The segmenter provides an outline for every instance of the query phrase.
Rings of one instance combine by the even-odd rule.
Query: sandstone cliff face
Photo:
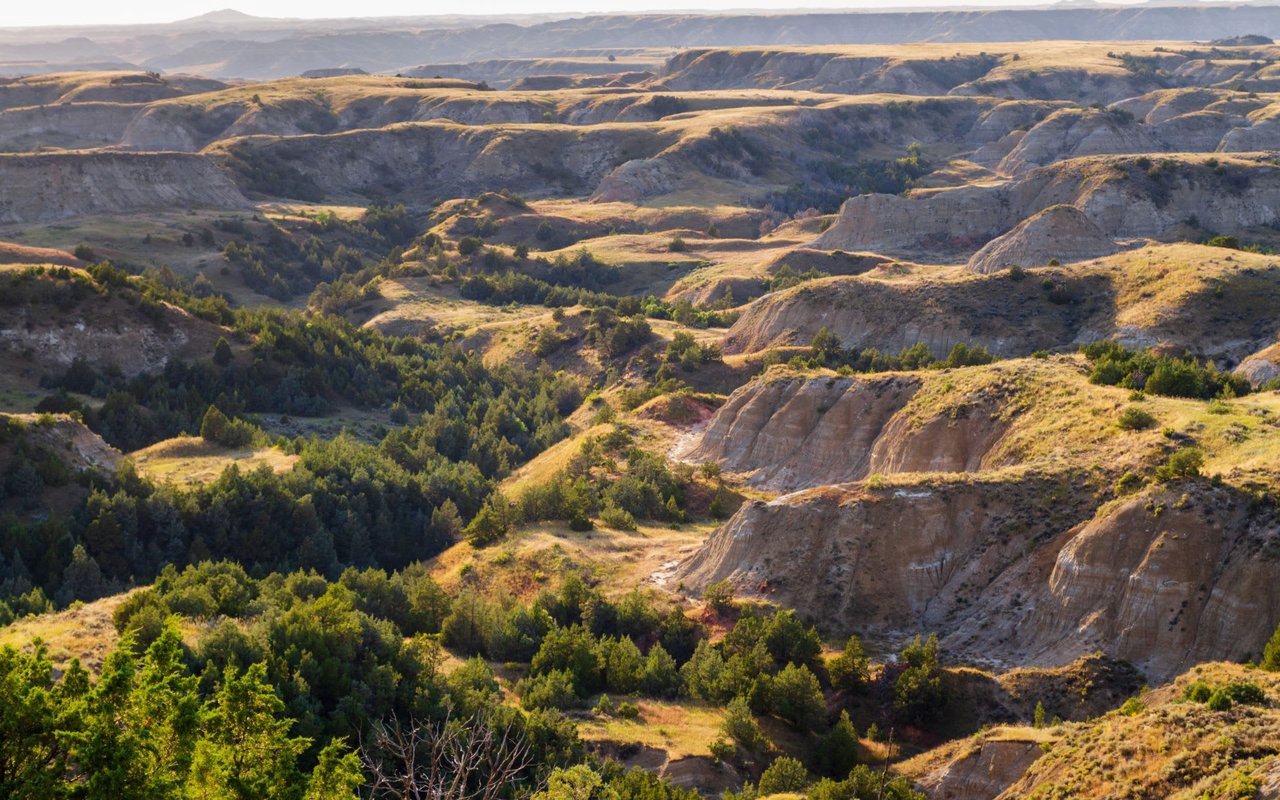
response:
[[[1237,152],[1266,150],[1275,137],[1266,117],[1253,121],[1248,114],[1266,105],[1266,101],[1254,100],[1238,93],[1203,89],[1162,90],[1118,103],[1109,110],[1071,108],[1058,111],[1032,127],[996,166],[1003,174],[1016,175],[1033,168],[1072,158],[1094,155],[1172,152],[1213,152],[1219,150]]]
[[[735,391],[696,438],[673,454],[678,458],[696,462],[714,461],[726,470],[745,474],[751,484],[782,491],[861,480],[870,474],[967,472],[1014,463],[1017,458],[999,447],[1010,426],[999,412],[1001,389],[991,385],[954,399],[953,405],[963,407],[963,414],[952,409],[941,414],[913,401],[923,381],[914,374],[815,379],[795,376],[758,380]]]
[[[1169,676],[1202,661],[1256,656],[1273,631],[1280,612],[1280,588],[1275,579],[1280,570],[1280,521],[1273,510],[1257,506],[1253,500],[1234,489],[1197,487],[1195,493],[1183,495],[1177,490],[1159,488],[1107,510],[1072,534],[1058,553],[1044,593],[1037,604],[1023,645],[1032,652],[1043,647],[1043,657],[1054,658],[1069,650],[1102,646],[1150,674]]]
[[[506,189],[535,195],[589,193],[607,173],[623,163],[655,153],[670,143],[675,137],[660,130],[639,127],[622,131],[571,128],[566,126],[511,127],[471,127],[440,123],[423,123],[323,136],[297,136],[284,139],[248,138],[219,143],[209,151],[227,160],[235,169],[252,174],[251,164],[267,161],[305,180],[328,197],[349,197],[367,192],[377,196],[412,196],[416,201],[473,195],[486,190]]]
[[[924,630],[939,631],[945,648],[958,656],[1001,663],[1058,665],[1097,650],[1130,661],[1152,680],[1163,680],[1203,660],[1242,658],[1260,652],[1279,619],[1280,523],[1272,509],[1261,508],[1227,488],[1189,487],[1158,489],[1096,512],[1087,500],[1069,501],[1054,492],[1064,477],[1025,478],[1009,483],[974,476],[967,480],[922,479],[879,490],[856,484],[815,488],[743,506],[674,576],[694,590],[726,577],[747,591],[801,609],[819,609],[827,625],[877,638]]]
[[[161,370],[174,357],[206,357],[212,353],[215,342],[226,330],[165,304],[156,314],[141,314],[137,308],[115,297],[94,298],[67,311],[44,304],[8,306],[0,323],[0,353],[38,365],[43,375],[59,375],[79,357],[98,368],[117,367],[127,377]]]
[[[952,760],[920,778],[917,783],[931,800],[991,800],[1019,779],[1043,753],[1039,742],[1032,740],[1001,739],[979,741]]]
[[[77,152],[64,154],[20,155],[0,155],[0,223],[44,222],[84,215],[180,208],[243,209],[249,204],[227,175],[216,168],[210,160],[197,155],[162,153]]]
[[[748,502],[679,567],[672,579],[696,591],[725,578],[742,590],[817,615],[831,628],[889,641],[921,631],[937,631],[949,653],[998,664],[1063,665],[1097,650],[1132,663],[1148,677],[1160,681],[1198,662],[1258,654],[1280,617],[1280,511],[1237,487],[1200,480],[1160,484],[1104,504],[1116,475],[1164,457],[1164,437],[1124,434],[1102,420],[1115,413],[1114,394],[1061,371],[1066,362],[1031,361],[977,369],[843,378],[772,372],[735,392],[677,457],[716,463],[762,488],[787,492],[770,501]],[[1074,397],[1070,412],[1053,409],[1061,397]]]
[[[840,339],[842,346],[896,353],[921,341],[937,358],[944,358],[956,343],[982,345],[996,355],[1019,356],[1112,338],[1132,348],[1161,346],[1198,353],[1229,369],[1248,359],[1247,370],[1266,375],[1275,354],[1258,352],[1275,344],[1274,307],[1280,300],[1280,265],[1267,257],[1198,245],[1174,244],[1122,250],[1114,255],[1056,267],[1043,266],[1051,249],[1037,250],[1037,258],[1010,258],[1035,272],[1014,273],[1005,269],[980,276],[967,270],[933,270],[904,282],[884,279],[874,274],[827,278],[763,296],[747,304],[722,343],[726,354],[751,353],[781,346],[808,346],[823,326]]]
[[[989,242],[970,258],[966,269],[982,274],[996,272],[1014,265],[1026,267],[1042,266],[1055,259],[1062,263],[1085,260],[1111,254],[1117,250],[1115,243],[1107,237],[1075,206],[1059,205],[1049,208],[1027,219],[1007,233]]]
[[[72,149],[96,147],[117,144],[121,139],[125,129],[138,110],[137,106],[108,103],[79,103],[70,105],[39,106],[11,109],[0,112],[0,151],[11,152],[27,151],[40,147],[54,147]]]
[[[1018,609],[1009,609],[1010,592],[998,594],[991,589],[996,578],[1022,562],[1032,542],[1088,518],[1088,508],[1067,502],[1052,508],[1047,498],[1055,481],[1025,476],[1018,480],[985,480],[977,477],[922,479],[877,490],[855,483],[806,489],[768,502],[748,502],[691,557],[679,567],[674,578],[695,591],[726,578],[746,591],[798,609],[813,609],[831,628],[877,637],[927,630],[949,636],[963,619],[983,620],[1005,634],[1017,629]],[[1016,646],[1006,642],[983,642],[983,648],[963,648],[964,656],[993,659],[1011,657]],[[946,638],[948,652],[957,652],[956,644]]]
[[[894,415],[899,412],[919,387],[918,379],[897,376],[867,380],[843,378],[815,381],[798,378],[753,383],[734,392],[693,445],[676,453],[677,457],[696,462],[715,461],[728,471],[750,473],[752,483],[782,489],[856,480],[867,476],[873,462],[873,449]]]
[[[1276,343],[1247,357],[1237,367],[1236,372],[1245,376],[1253,386],[1259,387],[1280,377],[1280,343]]]
[[[1155,76],[1141,77],[1122,69],[1104,71],[1059,67],[1045,70],[1017,69],[1001,69],[953,89],[952,94],[973,96],[978,95],[1002,97],[1018,100],[1037,99],[1075,99],[1089,97],[1107,103],[1144,93],[1158,87],[1159,83]]]
[[[52,424],[41,423],[41,415],[31,414],[0,414],[0,419],[10,419],[18,421],[24,426],[21,437],[26,442],[59,455],[71,470],[92,470],[108,474],[112,474],[123,458],[123,454],[89,429],[82,423],[65,414],[52,415]]]
[[[1029,129],[1056,111],[1069,106],[1066,101],[1010,100],[1005,101],[983,113],[970,131],[968,143],[972,145],[984,145],[997,141],[1012,132],[1022,129]]]
[[[1221,142],[1220,149],[1224,152],[1246,152],[1267,150],[1275,147],[1280,138],[1280,116],[1273,116],[1258,121],[1249,127],[1236,128],[1226,133]]]

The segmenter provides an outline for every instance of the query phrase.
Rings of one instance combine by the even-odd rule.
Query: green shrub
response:
[[[536,675],[561,670],[566,671],[571,677],[575,690],[579,695],[586,696],[599,687],[602,667],[599,649],[590,631],[581,625],[574,625],[569,627],[558,627],[548,632],[531,661],[531,672]]]
[[[1143,409],[1133,406],[1128,406],[1121,414],[1117,422],[1117,426],[1124,430],[1134,431],[1147,429],[1153,427],[1157,421],[1155,417]]]
[[[865,654],[860,640],[855,636],[850,636],[841,653],[831,660],[827,667],[832,687],[846,691],[860,691],[866,687],[869,677],[869,660]]]
[[[819,743],[815,759],[815,771],[830,778],[842,778],[848,775],[851,769],[856,765],[859,747],[857,733],[846,711],[842,711],[839,719]]]
[[[1185,699],[1200,703],[1204,703],[1208,701],[1213,693],[1213,689],[1206,681],[1198,680],[1189,684],[1185,687],[1183,695]]]
[[[606,527],[620,531],[633,531],[637,530],[637,523],[633,515],[627,511],[611,503],[606,503],[600,514],[600,518]]]
[[[1225,711],[1230,709],[1233,705],[1233,701],[1229,693],[1223,688],[1219,688],[1212,693],[1207,702],[1207,707],[1213,711]]]
[[[607,693],[601,695],[593,709],[593,713],[598,715],[611,716],[616,713],[616,707]]]
[[[1219,372],[1212,363],[1203,363],[1193,358],[1175,358],[1156,354],[1149,350],[1140,352],[1130,351],[1114,341],[1107,340],[1083,346],[1081,350],[1092,365],[1090,380],[1094,384],[1119,386],[1133,390],[1168,396],[1208,399],[1227,394],[1231,396],[1243,396],[1252,390],[1247,380],[1235,374]]]
[[[1243,705],[1264,705],[1268,702],[1265,693],[1261,687],[1251,681],[1233,681],[1221,688],[1234,702]]]
[[[1204,455],[1200,449],[1193,447],[1184,447],[1171,454],[1165,464],[1156,469],[1156,478],[1162,482],[1168,482],[1183,479],[1192,479],[1200,476],[1200,470],[1204,462]]]
[[[908,721],[919,722],[938,718],[947,703],[947,696],[940,664],[937,637],[933,635],[923,642],[918,635],[910,646],[903,650],[902,659],[908,666],[897,679],[894,688],[894,711]]]
[[[1131,471],[1127,471],[1117,480],[1116,487],[1117,494],[1129,494],[1141,488],[1143,484],[1143,480],[1141,476]]]
[[[654,643],[646,657],[641,683],[642,691],[651,696],[661,697],[672,696],[678,691],[680,684],[680,674],[674,657],[659,643]]]
[[[517,683],[516,692],[521,698],[521,705],[528,710],[569,709],[579,705],[579,700],[574,690],[573,679],[569,672],[562,670],[554,670],[523,679]]]
[[[248,422],[230,419],[215,406],[211,405],[206,412],[201,424],[200,433],[201,437],[207,441],[231,448],[243,447],[252,443],[255,435],[255,428]]]
[[[733,744],[723,738],[714,740],[708,747],[709,751],[713,759],[718,762],[728,762],[732,760],[736,752]]]
[[[703,593],[702,597],[707,606],[718,612],[725,611],[731,607],[734,599],[734,587],[728,579],[723,579],[707,586]]]
[[[1262,669],[1273,672],[1280,671],[1280,629],[1278,627],[1264,647],[1263,656],[1259,665]]]

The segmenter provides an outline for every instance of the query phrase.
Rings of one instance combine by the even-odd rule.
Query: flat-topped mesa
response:
[[[1056,205],[1042,211],[1025,220],[1008,232],[990,241],[969,259],[966,269],[982,274],[989,274],[1012,266],[1033,267],[1043,266],[1054,261],[1061,263],[1081,261],[1114,253],[1119,248],[1087,216],[1073,205]]]
[[[907,51],[900,56],[875,54],[854,49],[824,48],[803,49],[737,48],[686,50],[669,59],[655,83],[661,88],[695,90],[757,88],[780,88],[856,94],[881,93],[938,96],[986,74],[1000,62],[998,56],[982,52],[963,55]]]

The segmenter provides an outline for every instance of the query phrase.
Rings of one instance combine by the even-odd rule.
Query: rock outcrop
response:
[[[1031,128],[997,167],[998,171],[1010,175],[1022,173],[1034,168],[1072,158],[1095,155],[1131,153],[1158,152],[1165,149],[1163,144],[1154,137],[1145,126],[1136,124],[1132,116],[1124,112],[1089,109],[1064,109],[1055,112]]]
[[[1078,158],[1035,169],[1014,180],[996,185],[925,191],[906,196],[868,194],[846,200],[834,225],[813,243],[815,247],[943,257],[960,252],[971,252],[1021,221],[1053,205],[1073,204],[1109,238],[1166,238],[1193,216],[1207,229],[1236,234],[1258,225],[1269,225],[1280,219],[1280,170],[1261,154],[1224,159],[1182,155],[1176,158],[1156,159],[1147,156]]]
[[[78,358],[99,370],[117,368],[127,377],[160,370],[174,358],[208,357],[217,339],[227,333],[224,329],[167,304],[157,304],[144,311],[134,298],[125,298],[122,292],[102,295],[76,288],[78,279],[59,278],[48,273],[37,280],[61,283],[70,280],[73,285],[57,287],[43,294],[28,294],[23,287],[5,286],[6,302],[0,322],[0,354],[6,369],[32,374],[31,364],[39,367],[30,377],[34,383],[41,375],[58,376]],[[7,280],[0,271],[0,285]]]
[[[791,493],[769,502],[748,502],[676,571],[674,578],[695,592],[717,580],[728,579],[743,590],[793,608],[819,610],[828,627],[878,639],[928,630],[942,634],[950,652],[978,658],[1033,663],[1018,642],[1025,611],[1008,606],[1014,592],[992,585],[1009,570],[1021,570],[1034,543],[1089,519],[1091,504],[1080,500],[1050,501],[1058,475],[998,479],[956,475],[899,482],[878,489],[862,484],[824,486]],[[991,626],[986,639],[961,649],[953,637],[964,621]]]
[[[623,130],[561,126],[464,126],[434,121],[328,135],[308,135],[283,138],[249,137],[220,143],[209,150],[228,163],[251,190],[294,197],[302,186],[322,197],[364,195],[402,197],[408,195],[421,202],[506,189],[535,195],[588,194],[609,172],[628,161],[653,155],[674,142],[676,134],[637,125]],[[286,184],[259,182],[255,165],[269,162],[291,178]]]
[[[1041,659],[1060,659],[1081,649],[1104,649],[1153,675],[1167,678],[1202,661],[1243,658],[1260,653],[1280,618],[1280,549],[1280,517],[1235,488],[1196,486],[1195,490],[1156,488],[1100,512],[1092,521],[1064,536],[1043,591],[1037,594],[1026,626],[1020,626],[1021,646]]]
[[[1043,753],[1040,743],[1034,737],[979,739],[937,768],[918,779],[917,784],[931,800],[991,800],[1019,779]]]
[[[47,222],[79,216],[98,214],[123,214],[141,211],[180,208],[243,209],[249,205],[230,178],[205,157],[190,154],[98,152],[80,152],[62,154],[0,155],[0,223],[24,223]]]
[[[1158,346],[1190,351],[1215,360],[1222,369],[1233,368],[1275,342],[1274,307],[1280,300],[1280,263],[1267,256],[1202,245],[1172,244],[1122,250],[1114,255],[1061,266],[1040,266],[1033,273],[1004,271],[979,276],[969,271],[929,269],[907,281],[886,280],[872,275],[827,278],[763,296],[748,304],[723,340],[724,353],[751,353],[781,346],[808,346],[821,328],[828,328],[847,347],[895,352],[922,342],[938,358],[944,358],[955,344],[981,345],[997,355],[1020,356],[1111,338],[1137,348]],[[1262,369],[1271,355],[1261,354],[1252,364]]]
[[[919,380],[904,375],[866,380],[847,378],[813,381],[800,378],[755,382],[735,392],[713,418],[705,432],[687,450],[677,452],[676,457],[695,462],[715,461],[728,471],[749,473],[751,483],[782,489],[862,479],[878,465],[872,451],[886,428],[919,387]]]
[[[1116,326],[1107,278],[1101,275],[1074,275],[1059,271],[1050,279],[1062,282],[1059,293],[1046,292],[1040,281],[1014,281],[1002,275],[972,276],[962,280],[930,279],[903,286],[863,276],[826,278],[763,296],[749,304],[725,336],[723,351],[730,354],[758,352],[778,345],[808,345],[823,326],[839,337],[843,346],[894,353],[922,342],[936,358],[944,358],[956,344],[979,345],[998,355],[1024,355],[1084,339],[1090,341],[1106,335]]]
[[[1280,557],[1273,543],[1280,537],[1280,519],[1231,488],[1157,489],[1114,506],[1096,509],[1086,494],[1074,493],[1066,475],[1021,475],[1011,480],[978,476],[909,479],[878,489],[862,483],[814,488],[743,506],[674,576],[693,591],[726,577],[750,593],[801,609],[822,609],[822,618],[830,627],[874,637],[904,636],[921,629],[940,632],[945,648],[957,656],[1008,664],[1060,665],[1098,649],[1131,662],[1150,677],[1161,680],[1202,661],[1258,654],[1280,618]]]
[[[1244,375],[1254,387],[1259,387],[1280,377],[1280,343],[1276,343],[1247,357],[1239,365],[1236,370],[1240,374]]]
[[[833,50],[799,50],[751,48],[686,50],[668,60],[657,80],[661,87],[671,89],[732,89],[751,88],[796,89],[849,94],[882,93],[943,96],[953,88],[983,76],[997,64],[997,57],[985,53],[951,57],[921,58],[863,55]]]
[[[66,466],[73,471],[90,470],[107,474],[112,474],[123,459],[123,453],[105,442],[102,437],[90,430],[84,423],[64,414],[47,415],[0,413],[0,423],[17,422],[21,427],[20,437],[25,445],[57,454]]]
[[[937,375],[918,373],[855,378],[771,374],[734,393],[681,456],[716,463],[763,488],[789,492],[768,501],[748,502],[677,569],[673,577],[693,591],[727,578],[746,592],[817,614],[832,628],[889,641],[921,630],[938,632],[948,653],[998,664],[1062,665],[1095,651],[1130,662],[1152,679],[1164,679],[1198,662],[1259,653],[1280,617],[1280,511],[1229,482],[1156,483],[1134,495],[1103,503],[1118,475],[1164,458],[1165,443],[1156,431],[1136,437],[1097,420],[1114,414],[1116,390],[1094,388],[1062,362],[1033,360]],[[1264,426],[1240,440],[1274,435]],[[1056,404],[1070,396],[1069,412]]]
[[[967,269],[982,274],[989,274],[1012,266],[1033,267],[1042,266],[1054,260],[1063,263],[1085,260],[1111,254],[1117,250],[1115,243],[1107,237],[1076,206],[1058,205],[1044,210],[1024,221],[1007,233],[989,242],[968,261]]]

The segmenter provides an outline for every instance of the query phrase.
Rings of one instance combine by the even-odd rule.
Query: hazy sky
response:
[[[832,9],[962,5],[1015,5],[1028,3],[1034,0],[804,0],[800,3],[781,0],[470,0],[464,3],[457,0],[266,0],[211,0],[46,0],[42,2],[27,0],[0,0],[0,27],[35,25],[164,22],[186,18],[229,7],[254,15],[274,17],[328,17],[557,12],[595,12],[686,9],[728,10],[733,9],[775,9],[779,8]]]

